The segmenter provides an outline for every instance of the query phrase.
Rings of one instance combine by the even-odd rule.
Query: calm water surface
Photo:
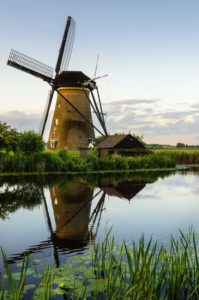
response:
[[[5,251],[11,264],[15,265],[22,258],[24,251],[30,251],[33,257],[45,262],[59,265],[69,255],[74,255],[82,252],[87,246],[90,236],[94,240],[98,240],[108,228],[111,228],[117,242],[124,240],[130,243],[134,239],[138,239],[143,232],[148,239],[151,235],[161,243],[167,243],[171,234],[177,238],[180,229],[186,233],[192,225],[195,230],[199,230],[199,173],[197,168],[192,170],[167,173],[159,173],[153,172],[130,174],[101,175],[93,177],[48,176],[8,177],[0,178],[0,245]]]

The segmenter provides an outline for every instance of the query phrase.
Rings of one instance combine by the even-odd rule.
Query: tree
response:
[[[94,141],[96,147],[96,145],[97,145],[103,141],[105,141],[103,140],[107,137],[105,136],[104,136],[100,135],[102,136],[97,136]]]
[[[176,146],[176,147],[181,148],[186,146],[184,143],[178,142]]]
[[[136,139],[145,146],[146,144],[143,139],[144,139],[144,136],[142,135],[140,135],[133,133],[133,137]]]
[[[20,134],[19,133],[15,128],[13,128],[6,123],[7,122],[1,122],[0,120],[0,150],[5,149],[6,151],[10,151],[11,150],[16,151],[18,147]]]
[[[25,153],[30,155],[31,154],[35,152],[40,152],[44,150],[44,146],[45,146],[44,142],[41,136],[35,132],[33,131],[28,131],[21,133],[20,138],[20,146],[19,146],[21,151]]]

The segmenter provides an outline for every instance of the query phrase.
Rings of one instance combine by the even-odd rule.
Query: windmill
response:
[[[87,76],[81,71],[68,71],[68,67],[73,47],[75,32],[75,21],[69,16],[67,20],[60,48],[56,65],[54,69],[34,59],[14,50],[11,50],[7,64],[18,69],[44,80],[51,86],[39,128],[39,133],[43,136],[48,118],[52,101],[55,90],[58,94],[49,136],[48,144],[48,148],[57,150],[61,149],[76,150],[80,148],[88,147],[90,142],[94,137],[94,129],[102,135],[108,136],[104,118],[99,91],[95,80],[99,78],[92,79]],[[100,130],[94,125],[92,120],[91,107],[96,116],[102,129]]]

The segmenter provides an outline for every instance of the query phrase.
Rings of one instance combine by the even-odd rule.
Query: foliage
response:
[[[179,141],[176,145],[177,148],[180,148],[185,147],[185,144],[180,142]]]
[[[35,152],[40,152],[44,150],[44,145],[45,147],[44,141],[43,141],[41,136],[33,131],[27,131],[20,134],[20,143],[19,147],[21,151],[25,153],[30,155],[31,154]]]
[[[13,128],[6,123],[0,121],[0,151],[5,150],[5,152],[13,151],[16,152],[22,152],[30,155],[31,153],[36,152],[40,152],[44,150],[44,143],[41,136],[33,131],[26,131],[22,133],[20,133],[14,128]]]
[[[103,141],[105,140],[106,136],[104,136],[100,135],[100,136],[95,137],[95,145],[97,145]]]
[[[171,160],[177,164],[199,164],[199,149],[197,148],[190,149],[190,148],[179,148],[174,149],[167,149],[157,150],[153,153],[159,157],[164,156],[166,156]]]
[[[9,214],[14,212],[20,208],[26,208],[30,209],[37,205],[41,204],[43,195],[43,190],[38,185],[33,182],[24,182],[15,185],[11,185],[7,183],[4,184],[4,188],[2,192],[0,192],[0,217],[1,219],[5,219],[7,218]]]
[[[171,168],[175,166],[175,164],[172,159],[173,158],[166,155],[160,154],[157,152],[151,154],[143,155],[139,155],[131,157],[127,157],[114,154],[103,158],[98,158],[98,153],[96,149],[91,149],[88,153],[87,157],[84,159],[75,154],[66,151],[52,152],[48,151],[40,152],[34,152],[29,155],[25,153],[20,152],[8,154],[4,153],[0,153],[0,172],[40,172],[38,173],[46,172],[82,172],[105,171],[116,171],[120,170],[129,171],[140,169],[154,169]]]
[[[19,135],[18,131],[7,124],[8,123],[2,122],[0,120],[0,150],[5,149],[7,150],[5,151],[9,151],[11,150],[16,151],[18,147],[19,141]]]
[[[144,136],[142,135],[140,135],[133,133],[133,137],[136,139],[145,146],[146,144],[144,141]]]

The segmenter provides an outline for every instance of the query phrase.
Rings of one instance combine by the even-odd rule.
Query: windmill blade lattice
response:
[[[48,117],[50,108],[52,101],[54,93],[54,89],[52,88],[49,92],[45,106],[45,108],[44,108],[41,120],[39,127],[38,132],[42,137],[44,133],[44,132]]]
[[[68,67],[70,58],[71,56],[72,48],[74,39],[75,29],[75,22],[70,15],[67,19],[67,20],[63,36],[61,44],[59,51],[59,53],[55,69],[56,76],[61,72],[65,70],[66,71]]]
[[[32,75],[43,79],[44,80],[49,82],[52,81],[54,70],[53,68],[30,57],[26,55],[12,49],[10,53],[9,58],[7,64],[13,67],[21,70]]]
[[[74,41],[75,33],[75,29],[76,25],[75,21],[71,18],[70,26],[69,29],[66,42],[65,45],[63,55],[60,69],[59,73],[63,72],[61,71],[66,71],[68,68],[72,52]]]
[[[68,69],[69,62],[71,55],[74,40],[75,32],[75,21],[70,17],[68,17],[65,28],[60,48],[56,66],[55,70],[56,74],[57,75],[64,70]],[[49,93],[45,107],[42,116],[41,122],[39,126],[38,132],[43,136],[48,117],[50,108],[52,101],[54,93],[54,89],[52,86],[52,90]]]

